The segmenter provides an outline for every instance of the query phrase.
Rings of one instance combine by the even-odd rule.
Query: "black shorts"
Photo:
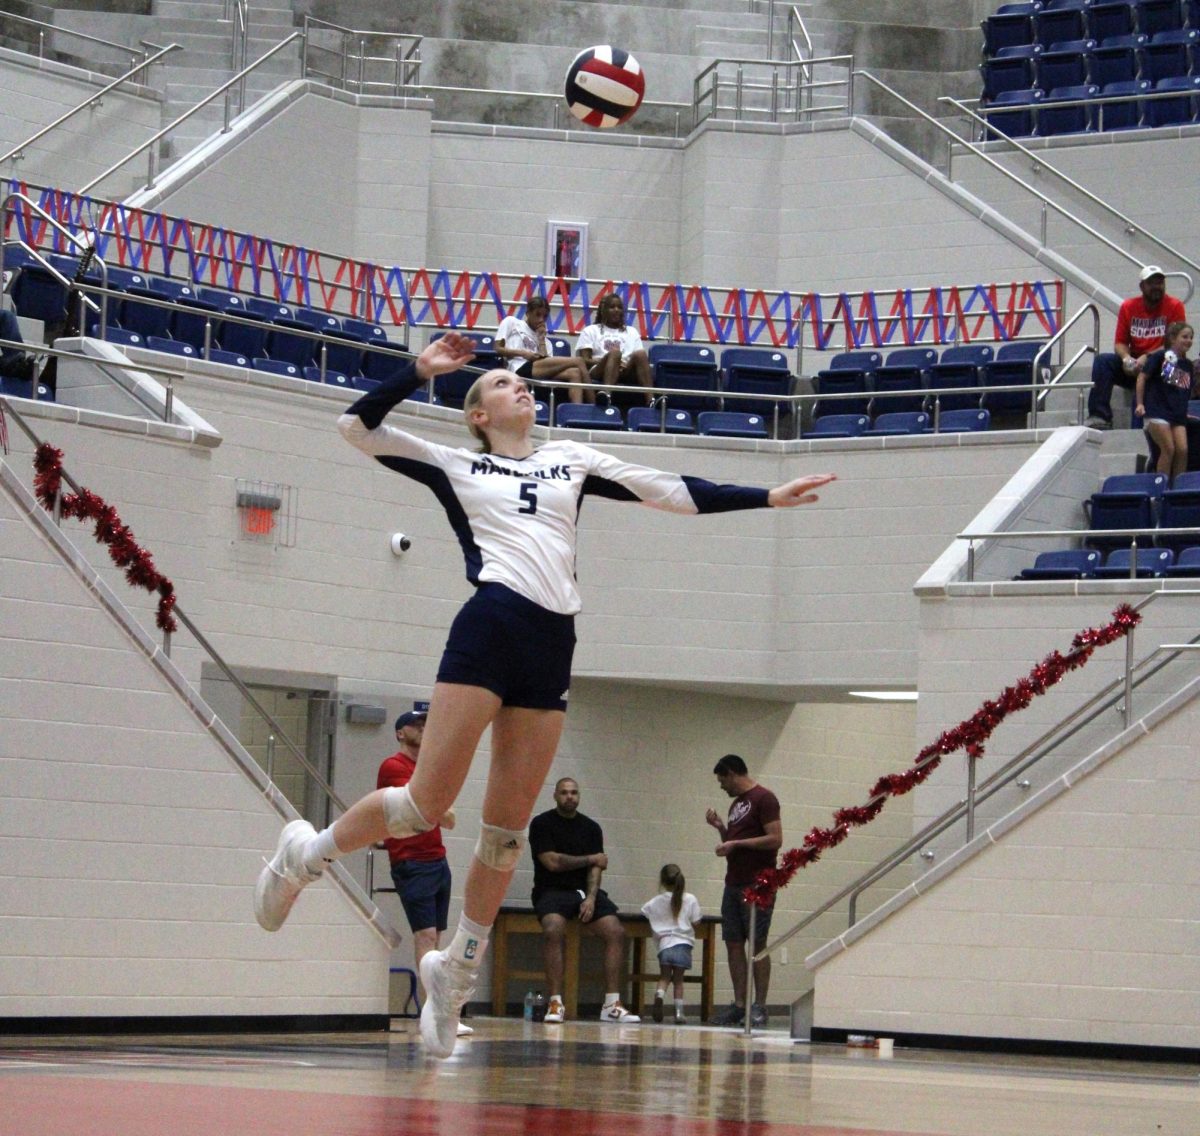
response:
[[[743,897],[747,885],[733,885],[725,884],[721,906],[722,926],[722,940],[727,943],[744,943],[749,939],[750,905]],[[773,913],[773,905],[767,909],[758,908],[755,917],[755,942],[752,947],[755,952],[759,951],[766,943]]]
[[[519,377],[530,380],[533,376],[534,366],[534,360],[523,360],[521,365],[514,373]]]
[[[566,711],[575,640],[574,617],[552,612],[498,583],[484,583],[458,613],[452,625],[437,676],[437,681],[482,687],[495,693],[505,706]]]
[[[533,903],[535,913],[540,920],[546,915],[557,914],[568,920],[572,920],[578,917],[580,907],[585,897],[580,890],[556,889],[546,888],[534,894]],[[603,889],[598,888],[592,922],[607,915],[617,915],[618,909]]]

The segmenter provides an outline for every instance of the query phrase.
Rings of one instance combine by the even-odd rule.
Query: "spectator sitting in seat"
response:
[[[620,297],[613,293],[604,297],[598,304],[596,322],[584,328],[577,343],[577,354],[588,363],[591,381],[603,385],[634,382],[646,389],[646,404],[652,405],[650,368],[648,354],[636,329],[625,324],[625,306]]]
[[[1184,322],[1174,322],[1167,328],[1164,347],[1150,354],[1137,378],[1135,413],[1144,418],[1144,428],[1153,449],[1158,448],[1156,471],[1165,474],[1173,481],[1178,474],[1186,471],[1188,463],[1187,420],[1188,406],[1194,383],[1193,363],[1186,355],[1193,343],[1194,333],[1192,326]]]
[[[1087,425],[1092,428],[1111,429],[1113,422],[1111,399],[1114,385],[1133,391],[1139,373],[1150,353],[1162,347],[1168,324],[1186,320],[1184,305],[1176,298],[1166,294],[1164,272],[1157,265],[1145,266],[1140,275],[1140,294],[1123,302],[1118,313],[1113,353],[1096,354],[1092,371],[1092,387],[1089,393]]]
[[[534,383],[555,378],[580,385],[569,388],[568,395],[571,402],[580,403],[590,396],[587,363],[578,356],[563,357],[548,353],[546,338],[546,323],[549,312],[549,304],[543,297],[533,296],[527,301],[525,319],[510,315],[505,317],[498,327],[494,342],[494,350],[504,361],[509,370]]]
[[[35,355],[15,346],[0,345],[0,376],[29,382],[35,378],[37,361]],[[0,340],[9,341],[16,344],[23,343],[17,316],[12,310],[0,308]],[[12,276],[12,272],[4,271],[4,291],[8,290]]]

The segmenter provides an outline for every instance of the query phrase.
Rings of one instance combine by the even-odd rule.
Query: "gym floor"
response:
[[[696,1026],[615,1026],[583,1021],[550,1028],[514,1020],[472,1018],[477,1033],[443,1063],[423,1056],[412,1020],[393,1019],[392,1032],[371,1034],[204,1037],[0,1039],[0,1131],[6,1136],[503,1136],[550,1133],[560,1136],[977,1136],[1195,1136],[1200,1132],[1200,1069],[1190,1065],[897,1049],[889,1059],[871,1050],[792,1043],[784,1029],[760,1031],[748,1040],[735,1031]]]

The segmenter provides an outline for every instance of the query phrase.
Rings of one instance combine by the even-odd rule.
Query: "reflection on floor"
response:
[[[1200,1083],[1196,1066],[1131,1063],[899,1050],[889,1059],[870,1051],[792,1043],[783,1031],[763,1031],[748,1039],[731,1030],[575,1023],[553,1028],[509,1020],[473,1019],[477,1034],[444,1063],[423,1056],[411,1021],[396,1021],[391,1034],[151,1039],[0,1039],[0,1133],[9,1136],[499,1136],[548,1133],[561,1136],[1041,1136],[1196,1136],[1200,1131]]]

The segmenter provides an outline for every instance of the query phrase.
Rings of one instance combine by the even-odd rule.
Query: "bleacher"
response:
[[[1013,137],[1048,136],[1188,124],[1200,119],[1200,0],[1033,0],[1029,2],[1003,4],[983,22],[982,104],[987,113],[989,134]]]

